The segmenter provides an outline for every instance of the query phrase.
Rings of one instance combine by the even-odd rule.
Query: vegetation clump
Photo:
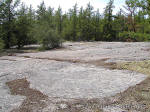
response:
[[[120,41],[128,41],[137,42],[146,41],[150,41],[150,34],[142,33],[128,32],[124,31],[126,32],[119,33],[119,37]]]
[[[48,49],[57,48],[62,46],[62,41],[57,33],[54,32],[56,31],[48,31],[47,33],[46,31],[44,35],[43,33],[43,37],[41,41],[42,46],[44,49]]]

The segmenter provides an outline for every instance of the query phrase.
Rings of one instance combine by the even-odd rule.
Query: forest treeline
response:
[[[114,16],[113,12],[114,6],[114,1],[112,0],[109,1],[102,14],[100,13],[99,9],[95,10],[93,6],[89,2],[86,7],[87,8],[79,7],[77,3],[70,9],[66,13],[62,11],[61,6],[57,9],[50,7],[45,6],[44,2],[41,3],[35,11],[32,6],[28,7],[26,6],[18,0],[12,1],[14,0],[4,0],[0,2],[0,49],[4,48],[8,49],[12,46],[16,46],[21,49],[24,45],[33,44],[42,44],[44,49],[53,48],[60,46],[62,42],[66,40],[73,41],[136,41],[150,41],[150,0],[126,0],[124,7],[117,12]]]

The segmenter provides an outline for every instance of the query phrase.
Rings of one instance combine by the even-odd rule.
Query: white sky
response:
[[[61,6],[61,7],[64,12],[67,11],[68,11],[69,8],[73,8],[71,7],[76,3],[77,3],[79,8],[82,7],[80,6],[86,7],[87,3],[89,3],[90,2],[92,6],[93,6],[95,10],[99,8],[101,13],[102,13],[104,8],[109,1],[110,0],[44,0],[44,1],[47,7],[50,6],[56,9],[60,6]],[[31,4],[35,10],[37,8],[37,4],[38,6],[43,0],[21,0],[21,2],[23,2],[28,6]],[[115,0],[114,5],[115,3],[115,7],[114,12],[115,14],[120,8],[120,6],[121,8],[123,4],[124,5],[125,0]]]

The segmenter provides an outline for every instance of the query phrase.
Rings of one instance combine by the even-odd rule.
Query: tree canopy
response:
[[[57,9],[50,7],[46,7],[44,1],[39,5],[37,10],[33,10],[32,6],[28,7],[23,4],[21,4],[19,0],[5,0],[0,3],[0,49],[5,48],[9,48],[16,45],[19,49],[26,45],[35,43],[42,44],[44,48],[48,49],[51,48],[59,47],[64,40],[75,41],[150,41],[150,0],[126,0],[123,8],[118,11],[115,15],[113,14],[114,4],[114,0],[110,0],[105,8],[103,13],[100,13],[99,9],[94,10],[94,8],[89,2],[86,8],[80,7],[76,4],[66,12],[64,13],[61,7]]]

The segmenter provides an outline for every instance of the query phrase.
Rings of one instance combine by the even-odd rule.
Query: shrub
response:
[[[119,40],[122,41],[132,41],[137,42],[146,41],[150,41],[150,34],[142,33],[128,32],[121,32],[123,33],[119,33]]]
[[[39,24],[35,24],[32,30],[33,34],[33,38],[35,38],[40,45],[41,43],[42,47],[38,50],[43,50],[47,49],[46,50],[55,48],[63,46],[62,45],[62,38],[60,38],[60,35],[55,31],[57,30],[54,30],[50,27],[48,23],[47,24],[42,22],[42,23]]]
[[[62,39],[61,41],[60,37],[55,31],[49,30],[47,33],[46,31],[44,35],[43,33],[43,38],[41,42],[44,49],[49,49],[56,48],[62,46]]]

